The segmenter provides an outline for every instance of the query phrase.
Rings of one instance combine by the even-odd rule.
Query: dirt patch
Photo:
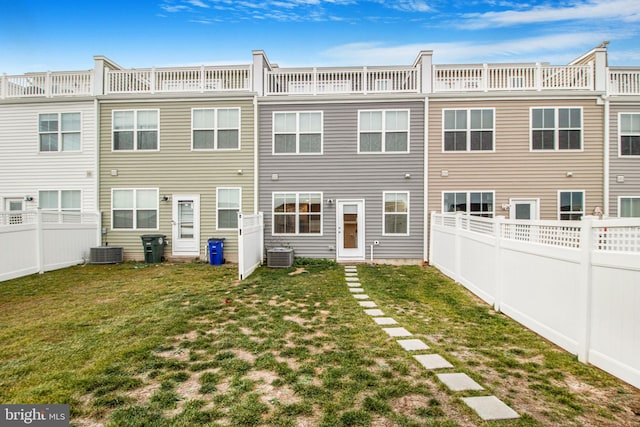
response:
[[[183,349],[173,349],[154,353],[158,356],[167,359],[182,361],[188,361],[190,358],[190,354],[189,350]]]
[[[289,276],[293,276],[305,273],[309,273],[308,272],[305,268],[295,268],[297,269],[293,272],[288,273]]]
[[[301,326],[304,326],[307,321],[308,323],[308,320],[297,316],[290,316],[288,315],[283,317],[284,320],[291,321],[296,323]]]
[[[256,356],[248,351],[236,349],[231,349],[233,350],[230,350],[237,358],[243,360],[252,364],[256,361]]]
[[[134,390],[128,391],[125,395],[133,399],[137,404],[142,405],[146,405],[150,402],[151,398],[156,391],[161,387],[160,383],[151,383],[149,384]]]
[[[246,375],[247,378],[257,382],[256,386],[256,390],[261,394],[260,399],[264,403],[273,405],[277,403],[287,405],[300,402],[301,400],[290,387],[286,385],[277,387],[272,385],[275,380],[279,379],[279,376],[274,372],[259,370],[261,371],[253,371]]]

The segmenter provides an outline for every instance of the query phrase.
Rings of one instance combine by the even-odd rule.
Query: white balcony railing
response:
[[[608,85],[609,83],[608,91],[610,95],[640,95],[640,69],[629,70],[608,69]]]
[[[279,95],[302,94],[311,95],[334,94],[400,93],[416,93],[420,91],[419,74],[419,68],[407,67],[381,68],[377,67],[365,67],[361,68],[323,68],[301,69],[277,69],[265,71],[266,95]]]
[[[593,65],[557,66],[543,65],[539,64],[488,64],[466,65],[433,65],[433,92],[512,91],[534,90],[538,91],[549,90],[592,90],[594,83]]]
[[[15,76],[5,75],[0,76],[0,99],[31,97],[84,96],[89,96],[93,95],[93,71],[80,71],[78,72],[58,72],[36,73]]]
[[[240,91],[249,91],[252,87],[251,66],[218,67],[214,66],[200,66],[202,67],[178,68],[166,68],[111,70],[105,73],[105,94],[142,93],[201,92]]]

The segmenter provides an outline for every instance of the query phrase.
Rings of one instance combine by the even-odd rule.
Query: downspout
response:
[[[605,95],[604,100],[604,171],[603,178],[604,182],[603,193],[604,202],[603,213],[605,218],[610,215],[610,202],[609,198],[610,190],[609,188],[610,184],[610,111],[610,104],[609,97]]]
[[[429,101],[428,96],[425,96],[424,103],[424,149],[423,182],[423,197],[424,199],[423,204],[424,208],[423,215],[423,226],[424,228],[423,233],[424,239],[423,246],[424,244],[423,252],[424,250],[423,258],[428,264],[430,255],[429,250],[429,223],[430,219],[428,207],[428,151],[429,147],[428,140],[428,133]]]
[[[259,192],[258,183],[258,134],[258,110],[257,95],[254,95],[253,99],[254,117],[254,214],[258,214],[258,196]]]
[[[95,187],[94,191],[95,197],[95,207],[98,218],[98,223],[97,238],[98,246],[102,246],[102,236],[103,238],[102,230],[103,226],[102,221],[102,216],[100,208],[100,151],[101,147],[100,140],[100,105],[98,99],[94,97],[95,131],[95,161],[94,168],[95,178],[94,183]]]

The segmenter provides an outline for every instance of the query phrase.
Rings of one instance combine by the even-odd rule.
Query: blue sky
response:
[[[251,62],[251,50],[264,50],[270,61],[284,67],[308,66],[379,65],[411,65],[420,50],[433,50],[435,64],[501,62],[549,62],[553,64],[565,64],[606,40],[610,40],[609,59],[610,65],[640,65],[640,0],[575,0],[571,2],[490,0],[368,0],[117,0],[107,1],[3,0],[0,16],[0,73],[15,74],[37,71],[81,70],[93,68],[93,55],[105,55],[125,68],[138,68],[208,64],[246,64]]]

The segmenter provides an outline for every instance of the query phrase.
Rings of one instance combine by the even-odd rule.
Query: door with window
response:
[[[510,199],[510,219],[523,220],[539,220],[539,206],[538,199]]]
[[[172,254],[176,256],[196,256],[200,255],[200,195],[173,195],[172,232]]]
[[[20,212],[24,210],[23,199],[17,198],[6,198],[5,203],[4,210],[11,212]],[[22,213],[10,213],[7,218],[7,224],[11,225],[12,224],[20,224],[23,222]]]
[[[356,261],[365,259],[365,247],[364,210],[364,200],[337,200],[337,246],[337,261]]]

